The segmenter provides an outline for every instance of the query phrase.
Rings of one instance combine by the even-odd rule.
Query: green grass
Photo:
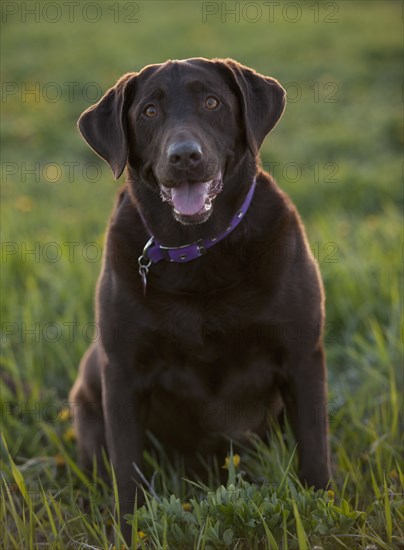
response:
[[[211,469],[208,487],[195,480],[184,480],[180,463],[171,464],[156,443],[155,453],[146,456],[147,473],[156,472],[148,488],[147,504],[134,515],[134,530],[139,548],[301,548],[403,548],[403,479],[401,313],[400,307],[402,180],[401,151],[401,2],[339,2],[338,23],[313,23],[312,3],[302,3],[302,20],[292,24],[275,12],[275,22],[222,21],[216,16],[203,23],[200,2],[139,2],[138,23],[114,23],[109,2],[102,2],[103,15],[98,23],[86,23],[80,15],[73,21],[21,23],[19,16],[9,17],[2,30],[3,80],[18,91],[2,98],[2,347],[0,548],[111,548],[111,531],[119,548],[119,529],[114,518],[113,490],[89,479],[79,470],[75,445],[63,410],[81,356],[92,337],[93,299],[105,227],[117,188],[106,166],[101,165],[79,137],[74,125],[81,111],[90,104],[83,92],[90,81],[105,90],[124,72],[170,58],[229,56],[279,79],[287,88],[291,98],[283,119],[261,149],[263,164],[272,163],[277,181],[298,205],[323,276],[327,297],[327,348],[330,394],[330,438],[334,475],[330,491],[314,493],[298,485],[293,438],[276,435],[270,448],[257,441],[252,449],[244,452],[237,468],[230,462],[227,484],[220,486],[219,475],[225,457]],[[75,97],[53,102],[30,95],[21,97],[21,87],[39,85],[41,92],[53,81],[66,91],[68,83],[78,82]],[[101,168],[99,180],[93,182],[81,172],[93,161]],[[71,178],[65,163],[79,162]],[[296,182],[290,162],[300,166]],[[49,163],[62,165],[61,177]],[[328,8],[319,2],[320,16]],[[297,88],[302,97],[292,102]],[[35,168],[36,175],[23,172]]]

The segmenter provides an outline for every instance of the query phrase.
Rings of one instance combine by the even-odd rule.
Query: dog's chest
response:
[[[179,394],[193,392],[196,398],[202,398],[214,395],[233,396],[237,394],[243,394],[249,387],[255,393],[261,391],[262,385],[270,383],[272,376],[268,356],[262,349],[248,347],[242,351],[239,346],[231,345],[224,339],[223,346],[207,346],[203,348],[192,350],[177,350],[172,348],[170,353],[160,355],[158,373],[155,382],[166,390]]]
[[[178,347],[178,342],[163,342],[150,365],[153,376],[151,383],[152,408],[154,421],[152,425],[154,433],[162,435],[158,430],[163,418],[165,423],[176,427],[176,431],[187,433],[191,430],[202,430],[202,432],[225,432],[229,434],[246,430],[257,431],[265,422],[269,410],[279,410],[277,391],[277,372],[280,365],[276,363],[276,358],[257,342],[249,342],[240,335],[238,343],[233,338],[221,335],[218,342],[211,343],[207,337],[205,347],[191,349]]]
[[[247,324],[246,315],[239,311],[228,312],[223,304],[220,309],[207,312],[199,308],[180,308],[176,311],[172,308],[160,316],[160,322],[155,330],[144,339],[146,346],[142,351],[143,363],[145,358],[151,386],[172,394],[179,398],[202,401],[215,399],[240,400],[266,394],[274,384],[275,377],[281,366],[281,359],[264,326],[256,323]]]

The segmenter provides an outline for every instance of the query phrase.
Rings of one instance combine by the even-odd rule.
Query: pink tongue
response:
[[[199,212],[204,206],[208,194],[209,182],[192,184],[185,182],[171,190],[173,203],[175,208],[180,214],[187,215],[193,215]]]

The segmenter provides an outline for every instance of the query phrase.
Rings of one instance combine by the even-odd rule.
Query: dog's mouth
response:
[[[207,220],[211,213],[212,209],[212,204],[215,198],[220,192],[223,186],[223,181],[222,174],[219,172],[213,179],[203,182],[198,182],[184,181],[173,187],[168,187],[160,184],[160,194],[163,201],[167,202],[173,207],[174,217],[180,222],[186,224],[202,223]]]

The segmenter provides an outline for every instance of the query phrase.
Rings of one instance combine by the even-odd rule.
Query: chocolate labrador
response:
[[[246,431],[265,437],[269,415],[279,416],[283,408],[295,432],[298,448],[301,479],[310,486],[325,487],[330,477],[326,411],[326,369],[322,341],[324,298],[319,271],[309,249],[302,223],[292,201],[260,167],[258,153],[262,142],[281,117],[285,104],[285,91],[278,82],[232,60],[196,58],[147,66],[138,73],[125,74],[98,102],[83,113],[77,126],[90,147],[109,164],[116,179],[126,167],[126,180],[109,223],[103,265],[97,288],[96,316],[100,337],[86,352],[70,397],[76,408],[74,419],[81,461],[89,469],[95,457],[102,469],[102,449],[106,450],[114,468],[118,485],[121,515],[132,512],[140,477],[133,463],[141,467],[147,429],[169,450],[175,449],[187,457],[225,452],[229,441],[223,435],[239,440]],[[138,489],[137,501],[141,503],[142,491]],[[128,540],[129,527],[123,527]]]

